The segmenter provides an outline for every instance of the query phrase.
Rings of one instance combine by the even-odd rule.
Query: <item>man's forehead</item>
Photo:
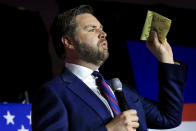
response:
[[[77,16],[76,17],[76,23],[81,26],[88,28],[89,27],[97,26],[101,26],[102,27],[101,23],[98,21],[96,17],[90,14],[81,14]]]

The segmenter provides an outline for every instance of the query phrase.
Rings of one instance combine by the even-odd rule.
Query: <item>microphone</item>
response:
[[[118,79],[120,78],[113,78],[111,81],[111,87],[113,88],[114,92],[115,95],[118,101],[119,106],[121,110],[121,112],[128,110],[128,106],[125,100],[124,95],[122,91],[122,84],[120,80]]]

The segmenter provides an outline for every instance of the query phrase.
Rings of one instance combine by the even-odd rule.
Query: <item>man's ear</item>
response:
[[[74,48],[73,41],[69,36],[65,35],[61,37],[61,40],[63,44],[66,48],[73,49]]]

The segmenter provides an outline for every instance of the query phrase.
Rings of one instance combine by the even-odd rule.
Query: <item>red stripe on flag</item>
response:
[[[188,104],[184,104],[182,116],[182,120],[185,121],[196,121],[196,104],[190,104],[186,103]]]

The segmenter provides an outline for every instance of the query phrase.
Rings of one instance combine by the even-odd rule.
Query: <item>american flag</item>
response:
[[[6,104],[0,104],[0,131],[32,131],[31,124],[31,109],[32,105],[30,104],[12,103],[8,103]]]

